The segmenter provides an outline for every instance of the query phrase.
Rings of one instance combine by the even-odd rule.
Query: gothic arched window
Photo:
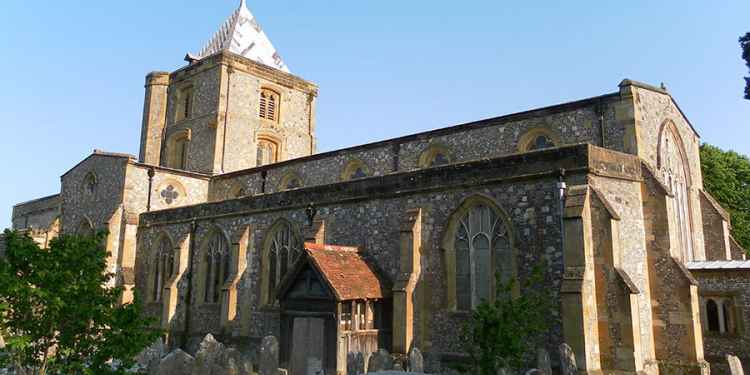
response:
[[[204,302],[209,303],[218,303],[220,298],[220,293],[223,286],[226,282],[231,273],[231,267],[228,243],[224,236],[217,230],[211,236],[205,250],[204,257],[205,270],[204,279]]]
[[[257,157],[256,166],[260,166],[274,163],[278,161],[278,144],[270,140],[264,139],[259,139],[257,145]]]
[[[664,182],[673,192],[671,219],[671,224],[675,226],[678,244],[681,251],[683,262],[693,261],[693,247],[690,220],[690,206],[689,202],[690,196],[690,178],[684,155],[684,150],[673,124],[669,123],[662,130],[659,159],[659,168]]]
[[[706,304],[706,312],[708,327],[708,331],[715,332],[720,332],[720,322],[718,305],[713,299],[709,299]]]
[[[359,159],[351,160],[345,167],[341,175],[341,181],[348,181],[367,177],[370,173],[367,165]]]
[[[95,234],[95,231],[91,221],[86,218],[82,218],[77,228],[75,233],[78,235],[85,236],[91,236]]]
[[[159,242],[158,249],[156,253],[154,278],[153,283],[154,287],[153,294],[153,301],[158,302],[162,300],[163,291],[168,281],[172,276],[175,268],[174,265],[174,250],[170,240],[164,236]]]
[[[709,332],[721,334],[732,334],[737,333],[737,327],[733,297],[721,296],[705,298],[705,321],[706,325],[705,329]]]
[[[455,293],[456,309],[461,310],[471,310],[483,301],[493,301],[495,296],[496,275],[500,275],[504,283],[514,276],[514,263],[509,230],[497,209],[485,203],[477,203],[464,208],[460,212],[456,222],[449,227],[453,229],[453,243],[455,255]]]
[[[448,148],[444,146],[436,144],[433,144],[423,151],[419,159],[419,167],[424,168],[435,167],[445,165],[451,163],[451,156]]]
[[[259,117],[263,119],[268,120],[275,122],[278,122],[279,114],[280,99],[280,95],[276,92],[268,89],[262,89],[260,94],[259,109]]]
[[[302,243],[296,235],[291,224],[287,221],[281,221],[275,225],[269,233],[266,241],[267,271],[267,297],[266,302],[270,304],[274,303],[276,290],[280,283],[291,269],[302,253]]]
[[[188,130],[184,130],[172,135],[167,145],[167,167],[175,169],[180,169],[182,170],[187,169],[188,149],[189,143],[191,139],[191,132]]]
[[[190,118],[192,114],[193,100],[193,90],[192,86],[187,86],[178,91],[178,105],[176,115],[176,121],[184,120]]]
[[[519,138],[519,152],[526,152],[540,150],[550,148],[557,147],[559,142],[559,135],[547,128],[533,128]]]

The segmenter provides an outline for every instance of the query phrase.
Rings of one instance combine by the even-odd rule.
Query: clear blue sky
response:
[[[320,152],[616,91],[618,82],[625,77],[655,84],[665,82],[706,142],[750,155],[750,102],[741,98],[745,70],[736,39],[749,30],[750,0],[696,1],[604,1],[504,1],[386,0],[248,1],[248,5],[293,72],[320,85],[317,130]],[[0,141],[0,228],[9,226],[12,204],[59,192],[59,176],[96,149],[137,154],[141,123],[144,77],[149,71],[179,69],[186,51],[197,52],[237,5],[240,0],[25,1],[4,0],[0,6]]]

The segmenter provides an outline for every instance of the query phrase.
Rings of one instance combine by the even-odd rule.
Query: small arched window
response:
[[[193,90],[192,86],[181,88],[178,94],[178,103],[176,115],[176,121],[188,119],[192,116],[193,98]]]
[[[537,128],[530,130],[519,139],[518,147],[520,152],[526,152],[539,150],[557,147],[559,144],[559,137],[550,130],[545,128]]]
[[[358,159],[349,162],[344,169],[341,175],[341,180],[346,181],[364,178],[370,175],[370,172],[368,167],[365,163]]]
[[[231,272],[231,266],[229,252],[228,243],[224,236],[218,231],[214,231],[210,238],[204,254],[205,273],[204,284],[204,302],[209,303],[218,303],[220,299],[220,295],[223,285],[227,282]]]
[[[259,115],[261,119],[277,122],[279,117],[280,95],[276,92],[269,89],[262,89],[260,94],[259,111]]]
[[[82,236],[93,236],[95,233],[94,228],[91,222],[91,221],[86,218],[82,218],[76,230],[75,234]]]
[[[276,290],[281,282],[302,254],[302,243],[294,232],[291,224],[287,221],[281,221],[274,226],[268,235],[267,246],[267,303],[271,304],[275,302],[275,296]]]
[[[175,169],[180,169],[185,170],[188,166],[188,157],[189,145],[191,138],[191,130],[182,130],[170,137],[167,146],[167,157],[166,159],[167,167]]]
[[[737,327],[733,299],[730,297],[710,297],[705,300],[706,325],[705,329],[709,332],[720,334],[733,334],[737,332]]]
[[[293,173],[289,173],[283,177],[279,186],[279,191],[291,190],[296,189],[303,187],[303,181],[301,177],[296,173],[292,172]]]
[[[451,163],[451,156],[448,148],[444,146],[436,144],[433,144],[423,151],[419,159],[419,167],[424,168],[435,167],[445,165]]]
[[[257,145],[257,157],[256,166],[261,166],[270,164],[278,162],[278,145],[276,142],[266,139],[259,139]]]
[[[89,172],[84,179],[83,187],[87,194],[94,194],[96,190],[97,184],[97,179],[96,175],[92,172]]]
[[[164,236],[159,242],[156,254],[155,264],[156,268],[154,274],[154,278],[153,283],[154,287],[153,294],[153,302],[162,302],[163,290],[174,272],[174,250],[169,239]]]

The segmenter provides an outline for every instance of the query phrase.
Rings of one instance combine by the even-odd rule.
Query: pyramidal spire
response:
[[[192,61],[199,60],[222,51],[228,51],[242,56],[271,67],[287,72],[290,71],[248,8],[245,0],[241,0],[238,8],[233,13],[220,27],[213,37],[197,55],[188,54],[185,60]]]

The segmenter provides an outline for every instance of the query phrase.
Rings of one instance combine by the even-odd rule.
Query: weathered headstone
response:
[[[424,359],[421,352],[417,347],[413,347],[409,353],[408,360],[408,371],[414,373],[424,373]]]
[[[529,369],[529,370],[525,372],[525,375],[545,375],[545,374],[542,370],[534,368],[533,369]]]
[[[393,360],[391,356],[387,350],[381,349],[376,352],[372,353],[369,359],[368,364],[367,372],[369,373],[386,371],[393,370]]]
[[[262,341],[260,350],[259,369],[259,375],[279,375],[279,343],[275,336],[267,336]]]
[[[364,355],[360,352],[349,352],[347,355],[347,375],[360,375],[365,373],[364,362]]]
[[[726,358],[729,365],[731,375],[744,375],[744,371],[741,362],[738,357],[735,356],[727,353]]]
[[[193,375],[218,375],[222,373],[221,368],[223,364],[224,345],[217,341],[211,334],[207,334],[201,342],[198,348],[195,358],[194,368],[192,372]]]
[[[537,369],[543,372],[544,375],[552,375],[551,362],[549,352],[543,348],[539,348],[537,352]]]
[[[192,371],[195,359],[191,356],[180,349],[176,349],[175,351],[169,354],[161,360],[157,369],[157,375],[183,375],[190,374]]]
[[[158,366],[161,360],[166,354],[166,348],[161,337],[152,344],[136,356],[135,361],[137,370],[148,373],[153,373]]]
[[[561,366],[562,375],[577,375],[578,371],[576,361],[575,354],[570,346],[566,343],[562,343],[559,347]]]

